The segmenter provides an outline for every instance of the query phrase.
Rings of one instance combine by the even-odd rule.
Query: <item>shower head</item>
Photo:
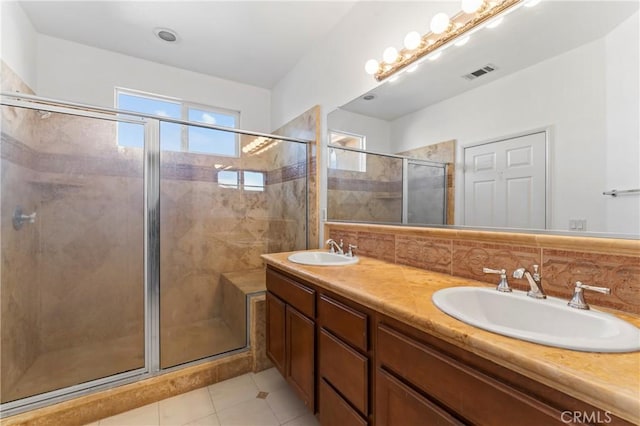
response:
[[[39,114],[41,119],[46,119],[50,117],[51,116],[51,112],[49,111],[38,110],[38,114]]]

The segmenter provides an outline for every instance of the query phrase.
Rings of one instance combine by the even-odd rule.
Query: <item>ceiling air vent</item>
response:
[[[484,75],[494,71],[498,68],[492,64],[487,64],[481,68],[462,76],[464,78],[468,80],[473,80]]]

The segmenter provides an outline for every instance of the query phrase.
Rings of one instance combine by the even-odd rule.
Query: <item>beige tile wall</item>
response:
[[[371,222],[402,222],[402,195],[403,191],[402,182],[402,160],[396,158],[373,155],[366,155],[366,172],[349,171],[337,169],[328,169],[327,210],[329,220],[347,220]]]
[[[321,127],[320,116],[321,110],[319,106],[314,106],[278,129],[272,133],[283,136],[299,138],[314,141],[309,147],[307,152],[306,171],[308,178],[308,187],[307,202],[309,207],[308,212],[308,227],[307,231],[309,248],[314,248],[318,246],[319,232],[319,192],[320,172],[317,167],[320,162],[320,157],[321,153],[318,148],[321,135]],[[298,198],[291,198],[290,195],[296,192],[289,192],[289,194],[280,200],[284,203],[299,203]]]
[[[58,114],[42,120],[36,111],[3,108],[2,159],[2,310],[2,384],[8,386],[23,373],[39,354],[73,346],[98,343],[125,335],[143,335],[143,155],[141,149],[118,147],[116,140],[116,126],[113,122]],[[161,327],[180,327],[221,315],[224,301],[220,280],[221,273],[262,267],[261,253],[305,248],[305,175],[316,170],[308,165],[309,159],[296,143],[280,142],[264,153],[233,158],[185,153],[162,152],[161,161]],[[217,182],[217,169],[228,166],[232,170],[263,171],[266,177],[266,186],[262,192],[220,187]],[[14,203],[38,212],[36,226],[26,226],[19,234],[8,228]],[[289,131],[315,134],[318,113],[312,110],[289,127]],[[2,65],[2,90],[30,92],[11,71]],[[241,147],[250,144],[255,137],[242,136]],[[183,362],[193,360],[186,350]],[[132,357],[137,363],[143,356]]]
[[[521,266],[531,270],[533,264],[541,265],[542,284],[548,295],[569,299],[578,280],[588,284],[610,287],[613,293],[609,296],[591,292],[585,296],[589,303],[640,315],[640,240],[631,240],[477,231],[434,228],[403,227],[368,224],[325,223],[325,233],[329,238],[338,239],[342,238],[345,242],[358,245],[358,253],[362,255],[451,275],[465,277],[492,284],[497,283],[498,279],[495,275],[482,273],[482,267],[507,269],[510,283],[514,288],[529,289],[526,280],[511,278],[511,272]]]

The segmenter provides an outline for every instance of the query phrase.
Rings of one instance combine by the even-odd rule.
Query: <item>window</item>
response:
[[[260,172],[245,171],[243,172],[244,180],[243,184],[246,191],[264,191],[264,173]]]
[[[366,172],[366,154],[347,150],[335,149],[334,147],[338,148],[343,147],[365,150],[365,136],[338,131],[329,130],[329,137],[328,168],[334,169],[362,172]]]
[[[231,170],[222,170],[218,172],[218,185],[223,188],[236,189],[243,189],[246,191],[255,191],[260,192],[264,191],[265,185],[265,172],[249,171],[242,171],[242,172]]]
[[[169,98],[121,89],[116,89],[117,109],[126,110],[201,123],[234,128],[238,128],[239,118],[239,112],[204,106]],[[239,157],[239,137],[236,133],[193,126],[188,126],[161,121],[160,126],[160,144],[161,150],[191,152],[216,155]],[[127,123],[118,123],[118,146],[142,148],[143,135],[140,126]]]

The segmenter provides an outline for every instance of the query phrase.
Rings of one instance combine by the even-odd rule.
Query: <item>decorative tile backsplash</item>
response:
[[[325,224],[325,236],[336,240],[343,239],[345,245],[358,244],[358,254],[396,263],[494,284],[500,280],[497,275],[482,273],[483,267],[507,270],[509,284],[514,288],[524,290],[529,288],[525,279],[514,279],[511,273],[521,266],[531,271],[534,264],[540,265],[543,287],[547,294],[569,300],[572,295],[576,281],[612,288],[611,296],[588,291],[584,296],[588,303],[640,315],[640,240],[631,240],[545,235],[432,228],[420,228],[380,225],[330,222]]]

